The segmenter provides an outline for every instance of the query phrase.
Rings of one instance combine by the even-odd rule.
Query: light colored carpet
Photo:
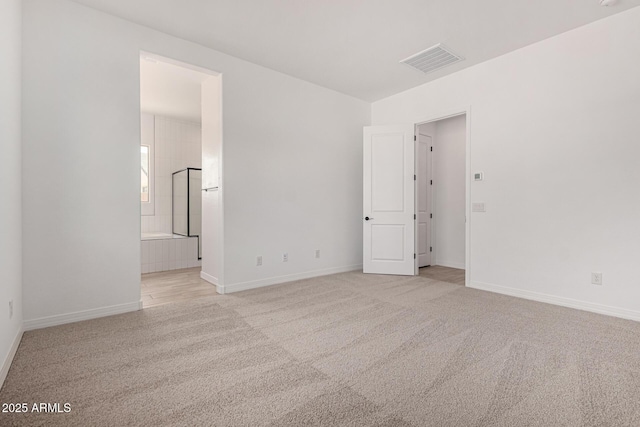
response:
[[[0,414],[0,425],[122,426],[127,425],[170,426],[178,425],[255,426],[278,425],[431,426],[640,426],[640,323],[488,293],[421,277],[401,277],[344,273],[229,295],[167,305],[142,311],[29,332],[25,334],[0,396],[0,402],[70,402],[70,414]]]

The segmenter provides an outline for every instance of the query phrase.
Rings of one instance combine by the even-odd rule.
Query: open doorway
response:
[[[454,116],[416,124],[416,219],[417,259],[420,275],[442,281],[465,285],[466,253],[466,166],[467,122],[466,113]]]
[[[205,174],[208,182],[213,168],[217,178],[218,170],[203,158],[205,150],[203,142],[203,89],[206,83],[215,73],[159,56],[141,52],[140,59],[141,154],[141,292],[143,308],[215,294],[216,288],[201,278],[202,265],[205,258],[206,221],[203,217],[203,194],[214,189],[205,185]],[[209,170],[203,171],[204,164],[209,164]]]
[[[451,114],[442,115],[415,123],[368,126],[363,128],[363,272],[373,274],[420,275],[419,265],[459,270],[457,282],[468,284],[470,279],[469,252],[470,227],[468,217],[470,206],[469,178],[470,172],[469,109],[463,109]],[[440,156],[436,157],[437,151],[440,145]]]

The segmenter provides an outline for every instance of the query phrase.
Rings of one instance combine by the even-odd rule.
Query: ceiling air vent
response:
[[[438,44],[409,57],[401,61],[400,62],[410,66],[427,74],[454,63],[463,60],[464,58],[451,52],[451,51],[441,44]]]

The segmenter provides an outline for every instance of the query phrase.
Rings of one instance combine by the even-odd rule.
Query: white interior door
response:
[[[364,153],[363,223],[363,271],[367,273],[408,275],[414,275],[417,271],[417,263],[415,249],[415,177],[414,124],[404,125],[364,127]]]
[[[418,263],[418,267],[424,267],[432,264],[431,255],[431,247],[432,229],[431,225],[432,209],[432,188],[431,184],[432,176],[432,158],[431,154],[432,140],[432,136],[418,132],[416,147],[416,158],[417,170],[416,175],[417,195],[416,199],[417,207]]]

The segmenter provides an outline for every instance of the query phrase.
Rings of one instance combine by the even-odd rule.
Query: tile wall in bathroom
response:
[[[141,232],[157,232],[172,233],[172,227],[171,213],[172,209],[172,173],[188,167],[201,168],[201,124],[155,115],[154,120],[154,154],[155,186],[154,190],[155,200],[154,215],[141,215]]]
[[[174,238],[147,240],[141,241],[141,266],[143,274],[155,272],[195,267],[201,266],[201,262],[198,258],[198,238],[193,237],[189,238]]]

